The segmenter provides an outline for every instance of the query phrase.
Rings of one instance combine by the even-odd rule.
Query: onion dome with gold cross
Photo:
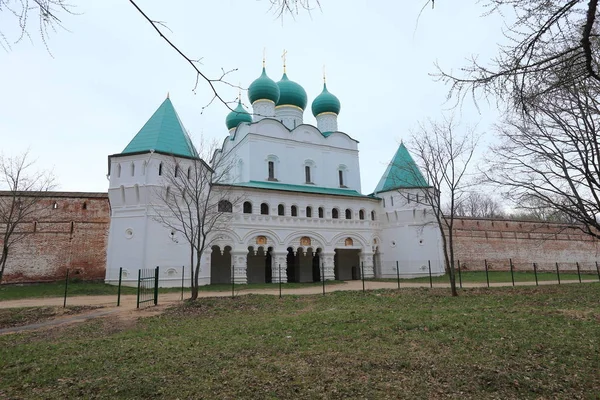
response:
[[[252,122],[252,118],[248,112],[243,108],[241,101],[241,95],[238,99],[238,104],[236,108],[227,115],[226,120],[226,125],[228,130],[235,128],[241,123],[245,122],[250,123]]]
[[[277,83],[268,77],[266,73],[265,64],[263,60],[263,67],[261,76],[251,83],[248,89],[248,97],[251,104],[259,100],[268,100],[274,103],[278,102],[280,98],[280,89]]]
[[[279,88],[280,94],[279,100],[276,104],[276,106],[284,106],[286,105],[295,106],[303,110],[306,108],[307,102],[307,96],[306,92],[302,86],[288,78],[287,74],[284,69],[284,73],[280,81],[276,82]]]
[[[326,113],[332,113],[338,115],[341,109],[341,104],[338,98],[334,95],[328,91],[327,87],[324,81],[323,87],[323,91],[313,100],[312,105],[312,112],[315,117],[321,114]]]

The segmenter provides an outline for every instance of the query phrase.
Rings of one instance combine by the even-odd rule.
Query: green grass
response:
[[[260,295],[205,299],[171,308],[164,314],[135,321],[121,320],[114,316],[50,330],[0,336],[0,398],[102,398],[311,399],[398,398],[415,399],[438,398],[475,399],[550,399],[597,398],[600,394],[599,354],[600,320],[600,283],[573,285],[463,290],[458,298],[450,297],[447,289],[405,289],[400,291],[334,292],[326,295],[277,297]]]
[[[485,271],[466,271],[461,273],[462,283],[486,283],[486,275]],[[510,271],[488,271],[490,283],[511,283],[512,280]],[[515,282],[535,282],[535,274],[531,272],[514,271],[514,278]],[[538,281],[556,281],[557,277],[556,273],[538,272]],[[429,276],[409,279],[401,279],[401,282],[412,283],[429,283]],[[561,281],[573,280],[578,281],[578,273],[562,273],[561,271],[560,276]],[[446,284],[450,283],[447,275],[441,276],[432,276],[433,283]],[[586,274],[582,273],[581,276],[582,280],[598,280],[597,274],[590,273]],[[397,281],[391,277],[390,279],[373,279],[376,281]],[[456,281],[458,285],[459,278],[457,272]]]
[[[60,297],[64,296],[64,282],[47,283],[20,285],[0,285],[0,301],[5,300],[16,300],[29,298]],[[68,286],[68,297],[76,296],[97,295],[114,295],[116,299],[118,289],[117,286],[108,285],[101,282],[70,282]],[[262,289],[278,289],[278,285],[269,283],[267,284],[255,284],[235,285],[236,293],[243,290]],[[216,284],[199,287],[201,291],[231,291],[231,285],[227,284]],[[290,283],[282,284],[282,289],[288,289],[312,286],[320,286],[322,283]],[[122,286],[121,291],[121,295],[135,295],[138,288]],[[180,292],[182,288],[160,288],[158,293],[176,292]],[[326,285],[339,284],[345,283],[340,281],[328,281]],[[189,288],[185,288],[184,292],[189,295]]]

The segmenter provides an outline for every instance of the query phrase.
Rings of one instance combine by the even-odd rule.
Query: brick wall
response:
[[[106,193],[83,193],[52,192],[44,194],[39,201],[40,211],[32,220],[25,223],[18,228],[27,233],[25,237],[11,247],[5,272],[3,283],[54,281],[63,279],[68,267],[72,276],[85,280],[96,280],[104,278],[106,261],[106,250],[110,215],[108,197]],[[0,202],[4,193],[0,192]]]
[[[599,241],[583,233],[575,227],[563,224],[507,220],[498,220],[461,218],[456,221],[455,232],[455,247],[456,257],[465,269],[478,270],[484,269],[484,259],[487,259],[489,268],[493,270],[506,270],[510,268],[509,259],[512,258],[514,266],[517,270],[532,270],[534,261],[540,270],[554,270],[557,261],[561,270],[576,270],[576,262],[579,262],[581,269],[587,271],[596,271],[595,262],[600,259],[600,250]]]

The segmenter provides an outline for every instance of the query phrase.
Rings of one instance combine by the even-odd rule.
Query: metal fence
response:
[[[138,271],[137,306],[138,309],[141,304],[152,303],[156,306],[158,304],[159,270],[158,266],[153,269],[141,269]]]

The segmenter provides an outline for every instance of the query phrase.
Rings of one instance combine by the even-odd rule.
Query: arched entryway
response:
[[[311,247],[305,249],[301,247],[295,252],[292,247],[289,247],[287,257],[287,276],[288,282],[319,282],[321,277],[321,266],[319,253],[320,249],[315,250]]]
[[[266,247],[261,246],[256,249],[250,245],[247,257],[247,283],[272,283],[272,247],[264,248]]]
[[[231,283],[232,266],[231,257],[231,246],[225,246],[222,252],[219,246],[213,246],[211,255],[210,284],[227,284]]]
[[[335,280],[353,280],[360,279],[360,249],[335,249],[334,264],[334,270]]]

